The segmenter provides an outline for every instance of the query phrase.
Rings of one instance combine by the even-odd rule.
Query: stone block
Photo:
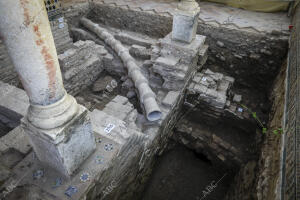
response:
[[[127,102],[128,104],[128,99],[125,97],[118,95],[111,101],[113,102],[125,105]]]
[[[19,126],[18,126],[5,135],[6,136],[1,137],[0,142],[4,144],[9,148],[13,148],[24,154],[26,154],[30,151],[31,147],[28,137],[25,133],[23,129]]]
[[[208,88],[206,86],[198,84],[196,84],[194,88],[195,92],[200,93],[206,94]]]
[[[199,8],[199,12],[190,13],[181,11],[179,10],[174,14],[173,19],[172,39],[175,40],[181,41],[182,42],[191,43],[195,38],[197,30],[199,14],[200,14],[200,10]]]
[[[161,54],[165,56],[167,56],[171,53],[174,57],[181,58],[181,63],[191,65],[191,63],[195,57],[199,56],[199,52],[201,48],[204,44],[206,37],[201,35],[196,35],[195,39],[190,43],[184,43],[172,40],[171,35],[172,34],[168,34],[165,38],[160,40],[160,41],[162,48]]]
[[[227,89],[228,90],[230,86],[230,82],[225,80],[221,80],[218,85],[218,89],[217,87],[218,91],[226,91],[227,93]]]
[[[23,154],[15,149],[14,148],[10,148],[4,152],[0,155],[0,159],[1,165],[3,165],[8,168],[11,169],[24,158],[24,154]]]
[[[164,105],[171,108],[175,104],[180,93],[178,91],[174,92],[176,91],[170,91],[163,100],[162,103]]]
[[[233,84],[235,80],[233,77],[225,76],[224,75],[224,79],[228,81]]]
[[[165,57],[161,57],[157,58],[155,62],[159,65],[160,65],[164,67],[170,68],[174,68],[177,63],[179,62],[179,58]]]
[[[235,94],[233,98],[233,101],[237,103],[240,103],[242,100],[242,95]]]
[[[135,134],[142,134],[137,131],[129,127],[127,123],[120,119],[114,116],[108,114],[102,111],[96,109],[90,114],[93,125],[93,128],[94,132],[100,135],[110,139],[119,144],[125,144],[129,137],[134,135]]]
[[[70,176],[81,164],[94,150],[96,146],[95,141],[94,135],[92,129],[90,118],[87,116],[88,112],[84,107],[79,105],[79,110],[76,116],[72,120],[68,122],[64,125],[53,129],[44,130],[36,128],[31,124],[24,118],[22,122],[22,125],[25,131],[28,135],[33,148],[39,160],[46,165],[55,169],[66,176]]]

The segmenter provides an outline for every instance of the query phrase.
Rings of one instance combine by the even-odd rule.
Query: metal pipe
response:
[[[93,32],[116,52],[121,59],[125,66],[128,70],[128,75],[133,81],[139,93],[141,103],[144,105],[145,113],[146,111],[146,116],[149,121],[155,121],[161,118],[162,114],[158,105],[155,98],[156,96],[150,87],[149,87],[147,79],[144,77],[139,68],[135,63],[134,60],[125,47],[109,33],[104,29],[100,27],[96,24],[86,18],[82,18],[80,21],[86,28]]]

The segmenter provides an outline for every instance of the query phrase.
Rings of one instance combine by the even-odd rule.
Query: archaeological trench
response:
[[[53,0],[0,0],[0,199],[11,200],[80,200],[104,199],[113,200],[224,200],[300,200],[300,134],[298,125],[300,121],[300,2],[296,1],[269,3],[287,8],[278,12],[262,12],[231,7],[219,3],[186,0]]]

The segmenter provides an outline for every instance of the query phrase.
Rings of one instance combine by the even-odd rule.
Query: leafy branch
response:
[[[262,133],[265,134],[266,134],[268,130],[264,125],[260,119],[258,117],[256,112],[254,112],[249,108],[243,104],[240,104],[240,106],[246,110],[256,121],[262,129]],[[281,134],[283,133],[283,129],[281,128],[277,128],[271,132],[274,132],[272,133],[276,135]]]

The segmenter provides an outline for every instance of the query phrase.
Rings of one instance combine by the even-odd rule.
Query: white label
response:
[[[243,109],[242,108],[238,108],[239,113],[240,112],[243,112]]]
[[[115,126],[116,125],[112,124],[109,123],[104,130],[106,133],[110,133],[114,128]]]
[[[61,23],[65,20],[64,19],[63,17],[59,18],[58,17],[58,22]]]
[[[62,28],[64,28],[64,23],[60,23],[59,26],[60,30]]]

